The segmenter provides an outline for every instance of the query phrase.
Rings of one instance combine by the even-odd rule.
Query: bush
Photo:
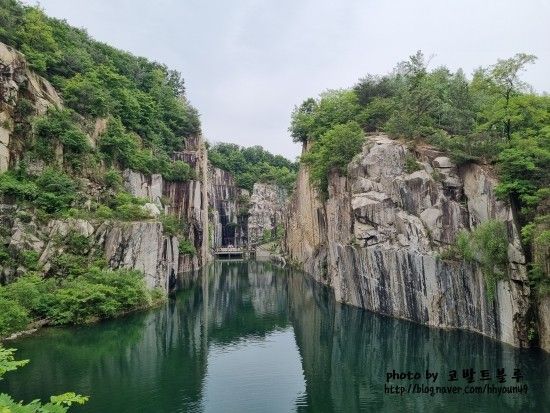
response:
[[[405,159],[404,169],[407,174],[410,174],[418,170],[419,170],[423,169],[422,165],[416,160],[415,156],[409,153],[406,154]]]
[[[52,108],[46,114],[35,119],[33,123],[33,128],[36,139],[35,151],[39,158],[50,162],[54,160],[54,152],[57,144],[63,144],[64,156],[72,166],[81,166],[81,156],[91,150],[86,134],[82,131],[74,117],[74,113],[66,109],[58,109]]]
[[[47,312],[47,316],[56,324],[74,324],[85,323],[99,319],[113,317],[123,312],[146,305],[150,302],[150,294],[146,288],[142,273],[136,271],[124,270],[101,270],[93,267],[83,275],[67,282],[52,294]]]
[[[29,312],[20,304],[14,300],[5,298],[3,288],[5,287],[2,287],[0,298],[0,336],[4,337],[14,332],[23,330],[27,327],[31,320],[29,316]]]
[[[190,240],[186,239],[182,239],[179,243],[179,252],[180,254],[185,255],[195,256],[197,252],[195,247],[193,243]]]
[[[175,236],[182,233],[184,227],[183,222],[179,218],[174,215],[170,214],[161,214],[159,218],[162,224],[163,228],[163,233],[170,236]]]
[[[506,228],[503,222],[493,220],[489,220],[475,227],[472,232],[462,231],[458,234],[454,245],[442,254],[442,259],[461,259],[470,262],[474,262],[480,265],[485,281],[488,296],[489,300],[493,300],[497,281],[504,279],[508,262],[507,250],[508,246],[508,238]]]
[[[68,209],[77,196],[77,184],[66,174],[61,171],[51,168],[47,168],[36,180],[36,185],[40,189],[34,202],[37,207],[42,209],[48,213],[57,213]]]
[[[190,180],[193,176],[193,171],[190,166],[190,165],[182,161],[178,160],[170,163],[167,173],[163,174],[166,179],[170,181],[185,181]]]
[[[311,150],[302,156],[302,161],[309,166],[311,181],[317,188],[324,197],[328,196],[328,179],[330,171],[335,171],[342,175],[346,174],[346,167],[355,155],[361,151],[364,138],[363,132],[357,123],[354,121],[346,124],[340,124],[335,126],[314,142]]]
[[[104,179],[105,184],[109,189],[118,190],[122,187],[123,181],[122,177],[119,171],[113,168],[112,168],[105,172]]]
[[[33,200],[36,198],[38,191],[36,184],[28,178],[22,179],[13,172],[11,170],[0,175],[0,194],[11,197],[19,201],[26,201]]]

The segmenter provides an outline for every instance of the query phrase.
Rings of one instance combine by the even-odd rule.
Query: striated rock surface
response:
[[[253,244],[258,243],[266,232],[274,237],[277,225],[282,225],[285,212],[285,207],[287,195],[287,191],[274,184],[258,183],[254,183],[253,190],[250,199],[250,206],[248,210],[248,241]]]
[[[122,223],[111,226],[106,225],[98,229],[96,236],[98,244],[103,246],[110,268],[131,268],[144,273],[148,288],[160,288],[165,291],[169,289],[169,284],[174,282],[178,273],[179,255],[177,238],[164,235],[161,222],[133,222],[126,224]]]
[[[248,239],[247,234],[247,223],[246,218],[248,211],[246,203],[249,195],[248,191],[238,187],[232,175],[227,171],[214,167],[210,166],[208,176],[208,198],[211,227],[210,240],[210,244],[212,248],[217,248],[223,246],[241,246],[246,245]]]
[[[429,147],[421,147],[412,152],[403,144],[383,136],[368,138],[361,153],[349,164],[347,177],[331,175],[328,201],[323,206],[317,199],[304,168],[299,173],[296,191],[289,207],[284,246],[289,259],[335,290],[336,300],[384,314],[438,327],[467,329],[518,346],[527,345],[527,320],[529,290],[518,231],[511,209],[494,196],[496,181],[489,172],[476,164],[458,168],[446,157]],[[509,281],[499,281],[493,302],[488,301],[484,280],[480,269],[469,263],[444,261],[439,258],[439,253],[452,243],[461,229],[469,229],[489,219],[497,219],[505,223],[508,231]],[[410,171],[411,157],[417,162],[416,170]]]
[[[194,271],[206,264],[210,259],[210,252],[207,241],[208,221],[208,173],[206,148],[201,137],[195,137],[186,139],[185,149],[174,154],[173,158],[187,163],[193,168],[194,178],[188,181],[180,182],[172,182],[163,180],[162,176],[158,174],[148,175],[126,169],[123,175],[125,189],[135,196],[147,199],[164,213],[176,216],[181,221],[181,229],[184,238],[189,240],[195,247],[197,255],[183,255],[179,257],[179,272]],[[153,208],[148,207],[153,215],[157,215]]]

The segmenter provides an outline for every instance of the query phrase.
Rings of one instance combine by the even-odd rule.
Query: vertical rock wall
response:
[[[429,147],[418,148],[413,153],[405,145],[382,136],[369,138],[362,151],[348,166],[348,177],[330,176],[329,197],[325,205],[320,204],[308,182],[307,171],[302,168],[286,222],[285,248],[290,260],[333,288],[337,300],[384,314],[434,326],[471,330],[517,346],[526,345],[529,290],[518,231],[511,209],[495,198],[494,191],[496,181],[485,168],[475,165],[458,168],[446,157]],[[438,255],[453,242],[461,229],[469,229],[489,219],[496,219],[505,223],[508,233],[509,280],[498,282],[495,301],[489,301],[482,273],[475,265],[457,261],[442,261]]]
[[[157,205],[164,213],[176,216],[181,221],[183,237],[189,240],[195,247],[197,255],[175,255],[173,259],[180,262],[175,266],[179,272],[185,272],[195,270],[204,265],[209,259],[209,250],[203,247],[207,242],[208,226],[208,206],[207,194],[203,189],[209,185],[203,181],[207,175],[204,169],[207,156],[203,140],[200,136],[187,138],[184,150],[173,155],[174,160],[180,160],[189,164],[193,170],[194,178],[188,181],[180,182],[171,182],[164,180],[161,175],[156,174],[149,176],[129,170],[124,171],[124,186],[132,195],[146,198]]]
[[[275,236],[277,226],[282,225],[285,212],[285,207],[287,195],[287,191],[274,184],[255,183],[253,189],[248,210],[248,239],[250,244],[257,244],[262,240],[264,233],[269,233],[271,237]]]
[[[248,197],[248,191],[238,188],[232,175],[227,171],[210,166],[209,171],[208,194],[210,221],[211,223],[210,244],[212,248],[216,248],[224,246],[242,246],[246,245],[248,241],[246,219],[247,210],[243,209],[243,200]]]

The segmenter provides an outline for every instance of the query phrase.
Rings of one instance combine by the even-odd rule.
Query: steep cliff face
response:
[[[248,191],[238,188],[232,175],[227,171],[214,167],[210,166],[208,177],[208,198],[211,227],[210,232],[210,247],[215,248],[223,246],[244,246],[247,242],[247,229],[246,222]]]
[[[22,153],[21,141],[13,139],[16,134],[15,125],[21,115],[17,109],[19,102],[23,99],[32,105],[31,111],[35,114],[44,114],[49,106],[61,107],[61,99],[53,87],[48,81],[29,70],[23,54],[0,42],[0,173],[15,165]],[[57,149],[62,152],[62,147]]]
[[[74,232],[93,240],[93,250],[101,250],[111,268],[128,268],[143,271],[148,287],[168,288],[178,273],[195,270],[204,265],[210,258],[210,251],[207,244],[208,212],[208,169],[206,148],[201,136],[186,138],[184,150],[173,154],[173,159],[185,161],[192,167],[194,179],[183,182],[166,182],[160,174],[147,175],[129,170],[123,171],[124,188],[132,195],[148,199],[151,203],[144,205],[152,218],[131,222],[72,219],[41,221],[8,198],[2,200],[0,204],[0,243],[16,256],[30,251],[39,255],[41,268],[47,273],[52,257],[63,252],[63,247],[55,244],[52,239]],[[23,55],[0,42],[0,173],[15,168],[25,155],[26,149],[34,138],[29,123],[33,115],[44,115],[49,107],[63,108],[62,100],[50,83],[30,70]],[[197,254],[179,255],[179,239],[166,234],[159,219],[160,212],[179,217],[183,231],[179,238],[185,238],[193,244]],[[9,282],[29,270],[17,262],[3,260],[0,264],[0,278],[3,283]],[[96,147],[99,137],[106,129],[108,121],[104,119],[97,119],[90,125],[84,125],[89,132],[88,141],[92,147]],[[74,176],[92,199],[97,198],[97,187],[86,178]],[[28,159],[27,169],[31,172],[40,172],[44,166],[42,161]],[[55,150],[55,162],[62,167],[64,149],[60,143]],[[102,166],[96,166],[96,173],[102,173]]]
[[[255,244],[261,241],[265,233],[271,237],[274,237],[277,227],[283,224],[283,219],[285,212],[285,207],[287,196],[287,191],[274,184],[256,183],[255,182],[250,200],[250,206],[248,210],[248,239],[251,244]]]
[[[146,198],[157,206],[163,213],[176,216],[182,224],[184,237],[192,243],[197,251],[197,255],[181,255],[178,260],[177,254],[174,259],[179,262],[178,267],[180,272],[193,271],[204,265],[210,258],[210,252],[207,245],[208,211],[208,201],[207,196],[208,180],[207,153],[201,136],[187,139],[184,151],[177,152],[173,155],[174,160],[186,161],[193,169],[195,178],[185,182],[172,182],[163,180],[162,176],[157,174],[147,175],[129,170],[124,171],[124,185],[127,191],[135,196]]]
[[[527,313],[529,309],[529,290],[518,231],[511,209],[494,196],[496,181],[487,170],[477,165],[458,168],[446,157],[429,147],[418,148],[413,152],[404,145],[383,136],[369,138],[360,154],[349,164],[347,177],[330,176],[329,199],[322,206],[309,183],[307,171],[303,168],[299,174],[296,192],[290,205],[286,225],[285,249],[291,261],[298,264],[317,279],[329,285],[334,289],[337,300],[380,313],[438,327],[467,329],[518,346],[527,345]],[[488,301],[485,283],[480,269],[475,265],[457,261],[443,261],[438,255],[453,242],[461,229],[469,229],[489,219],[496,219],[505,223],[508,235],[508,280],[498,282],[494,301]]]

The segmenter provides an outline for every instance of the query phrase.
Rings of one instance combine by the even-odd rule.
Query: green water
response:
[[[90,396],[90,403],[74,412],[276,412],[299,411],[307,412],[402,411],[473,412],[550,411],[550,358],[539,351],[520,351],[472,333],[439,330],[380,316],[335,302],[329,290],[316,284],[304,275],[261,262],[215,262],[202,273],[181,282],[181,290],[161,308],[86,327],[45,329],[33,336],[11,342],[10,346],[18,348],[18,357],[31,359],[31,363],[16,372],[8,373],[0,384],[0,389],[26,401],[71,390]],[[425,372],[426,368],[440,374],[437,385],[466,384],[461,370],[471,367],[478,372],[483,369],[505,368],[510,386],[514,367],[524,375],[519,384],[528,386],[527,395],[440,395],[411,394],[402,396],[384,393],[387,371]],[[458,369],[458,382],[448,382],[448,371]],[[389,384],[427,384],[425,380],[389,382]]]

